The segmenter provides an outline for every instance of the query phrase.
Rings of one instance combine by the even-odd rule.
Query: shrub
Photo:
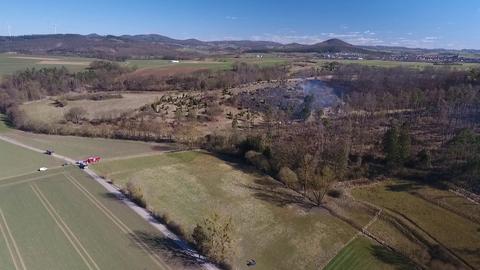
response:
[[[277,176],[278,180],[279,180],[289,187],[292,187],[298,182],[298,178],[296,173],[289,168],[287,167],[282,167],[279,172]]]
[[[135,203],[141,207],[145,208],[146,207],[146,203],[143,192],[142,188],[136,184],[129,180],[126,184],[125,191],[126,195]]]
[[[431,154],[427,149],[423,149],[417,154],[418,166],[421,168],[430,169],[432,166],[432,159]]]
[[[261,137],[259,136],[253,136],[249,135],[240,143],[239,148],[241,152],[241,153],[245,153],[251,150],[253,150],[259,152],[263,152],[263,141]]]
[[[267,158],[262,154],[258,152],[251,150],[245,153],[245,159],[250,163],[253,165],[258,169],[266,173],[272,172],[271,171],[271,167],[269,162]]]
[[[228,269],[229,263],[234,256],[234,250],[233,246],[234,242],[233,236],[234,230],[234,226],[232,218],[221,218],[218,214],[214,214],[202,220],[204,221],[197,224],[192,233],[192,238],[197,248],[212,261]]]
[[[171,219],[167,214],[162,214],[155,211],[152,211],[153,216],[162,223],[171,231],[184,239],[186,239],[188,235],[186,233],[184,228],[179,224],[172,220]]]
[[[65,120],[72,122],[76,124],[80,123],[80,121],[84,118],[87,113],[87,112],[84,108],[78,107],[73,107],[67,111],[64,116],[65,118]]]
[[[249,151],[247,151],[244,156],[247,161],[253,164],[253,162],[254,158],[258,155],[259,155],[261,154],[255,151],[251,150]]]
[[[327,194],[328,195],[331,197],[335,198],[339,198],[343,196],[343,190],[339,189],[331,189],[333,190],[329,190]]]

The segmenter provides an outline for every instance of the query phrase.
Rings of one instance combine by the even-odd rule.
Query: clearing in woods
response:
[[[46,172],[32,172],[33,167],[52,165],[58,162],[51,157],[0,142],[0,171],[2,175],[0,182],[0,269],[28,270],[84,269],[88,270],[111,269],[193,269],[194,265],[187,266],[174,255],[174,244],[167,240],[154,228],[117,199],[112,197],[105,189],[76,167],[70,166],[50,169]],[[22,169],[26,172],[22,174],[18,171],[12,171],[11,167]],[[12,157],[16,158],[6,163]]]

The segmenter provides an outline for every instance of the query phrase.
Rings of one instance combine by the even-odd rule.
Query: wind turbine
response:
[[[11,29],[11,25],[7,25],[7,28],[9,37],[12,37]]]
[[[58,25],[54,24],[54,33],[56,36],[57,32],[57,26]]]

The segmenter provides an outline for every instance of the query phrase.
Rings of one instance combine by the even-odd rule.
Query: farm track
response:
[[[65,173],[64,175],[84,196],[108,218],[119,228],[121,232],[131,236],[134,243],[141,249],[148,254],[151,259],[159,266],[163,269],[171,270],[162,260],[158,255],[154,252],[144,243],[138,237],[133,231],[114,214],[99,201],[71,175]]]
[[[480,225],[480,221],[474,217],[465,213],[461,212],[457,210],[453,207],[447,204],[440,201],[436,201],[421,194],[417,192],[412,192],[412,194],[425,201],[429,203],[444,209],[452,213],[462,217],[471,221],[477,224],[478,225]]]
[[[386,216],[389,216],[407,228],[411,230],[416,234],[419,232],[425,235],[428,239],[423,236],[421,237],[425,239],[417,239],[421,242],[427,245],[427,246],[431,246],[431,241],[446,250],[449,255],[457,260],[469,269],[476,269],[475,267],[458,255],[453,251],[449,248],[443,244],[437,239],[423,228],[417,223],[405,215],[393,209],[386,208],[378,206],[372,203],[354,198],[353,196],[349,195],[352,199],[358,202],[367,206],[368,207],[372,207],[377,209],[381,209]],[[418,238],[419,234],[414,237]]]
[[[54,173],[56,174],[41,175],[43,176],[34,177],[27,179],[19,181],[11,182],[13,183],[0,184],[0,188],[6,187],[9,186],[13,186],[25,183],[32,182],[40,180],[53,176],[59,175],[62,173]],[[14,179],[16,178],[14,177],[10,178],[1,180],[4,181]]]
[[[15,239],[9,227],[6,219],[4,215],[2,210],[0,208],[0,214],[1,218],[0,225],[0,230],[4,238],[11,257],[13,263],[16,270],[27,270],[27,267],[25,265],[24,261],[16,243]]]
[[[135,158],[148,157],[165,154],[170,153],[178,153],[192,151],[203,151],[200,149],[190,149],[186,150],[180,149],[174,149],[170,150],[167,150],[155,152],[139,154],[117,157],[102,159],[105,161],[114,161],[130,159]]]
[[[192,248],[183,240],[178,236],[172,232],[164,225],[154,218],[151,213],[147,210],[138,206],[127,198],[116,188],[108,183],[93,171],[87,168],[88,169],[82,170],[118,199],[136,213],[143,219],[163,234],[167,238],[171,240],[186,254],[192,258],[198,258],[198,262],[202,264],[202,268],[209,270],[221,270],[212,263],[206,262],[205,258]],[[0,140],[43,154],[44,150],[21,143],[13,139],[0,135]],[[54,153],[53,152],[52,157],[74,164],[76,160],[65,156]],[[35,180],[29,179],[30,182]],[[145,246],[149,247],[144,243]],[[163,264],[167,265],[162,261]],[[159,257],[156,253],[155,255]]]
[[[100,270],[100,269],[94,260],[82,244],[76,235],[72,231],[66,223],[61,217],[52,204],[48,200],[38,187],[37,185],[33,184],[30,187],[46,210],[70,243],[77,253],[82,259],[87,267],[91,270]]]
[[[452,250],[445,245],[423,228],[417,223],[405,215],[393,209],[385,208],[383,208],[390,212],[400,216],[401,217],[406,220],[413,225],[416,229],[420,231],[424,234],[426,235],[439,245],[439,246],[443,248],[447,251],[450,256],[452,256],[461,262],[470,269],[475,270],[473,269],[477,269],[461,257],[458,255]]]
[[[382,212],[382,209],[379,209],[379,210],[375,215],[366,225],[362,227],[362,229],[357,232],[351,239],[344,244],[336,251],[334,256],[333,256],[327,261],[322,265],[321,269],[325,268],[333,259],[337,257],[338,254],[346,247],[356,239],[360,236],[363,235],[368,238],[374,240],[372,241],[378,242],[370,236],[371,235],[367,233],[367,229],[377,220],[379,216]]]

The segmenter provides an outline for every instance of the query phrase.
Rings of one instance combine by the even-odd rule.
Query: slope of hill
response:
[[[203,41],[195,39],[176,39],[156,34],[134,35],[124,35],[118,36],[108,35],[104,36],[96,34],[83,35],[77,34],[56,34],[54,35],[33,35],[9,37],[0,36],[0,52],[14,52],[26,54],[41,54],[56,55],[79,56],[120,60],[129,58],[184,59],[190,59],[203,57],[211,55],[236,54],[245,52],[258,53],[311,53],[332,54],[336,53],[359,54],[367,56],[380,57],[395,54],[409,54],[413,55],[434,54],[442,55],[447,54],[466,55],[470,57],[473,55],[477,56],[480,51],[472,50],[457,50],[412,48],[381,46],[357,46],[338,39],[331,39],[311,45],[295,43],[285,44],[269,41],[239,40],[213,41]]]
[[[378,50],[368,49],[353,45],[343,41],[339,39],[330,39],[319,43],[308,45],[293,43],[285,45],[270,49],[265,48],[258,50],[253,50],[259,52],[265,52],[272,51],[276,52],[293,53],[355,53],[369,55],[374,55],[385,54],[385,52]]]
[[[244,52],[295,52],[306,53],[310,52],[321,53],[351,53],[372,54],[379,52],[350,44],[338,39],[332,39],[312,45],[306,45],[294,43],[284,45],[276,42],[243,40],[231,41],[213,41],[207,42],[194,39],[179,40],[156,34],[142,35],[103,36],[95,34],[86,35],[72,34],[57,34],[55,35],[36,35],[9,37],[0,37],[0,52],[13,52],[31,54],[70,55],[112,59],[139,58],[147,58],[184,59],[200,57],[213,54],[239,53]]]
[[[185,46],[193,48],[199,43],[191,40],[176,40],[166,37],[158,35],[122,36],[102,36],[94,34],[89,35],[67,34],[59,34],[57,35],[40,35],[9,37],[0,37],[0,52],[15,52],[31,54],[76,55],[103,58],[120,58],[143,57],[154,56],[168,58],[186,58],[198,56],[199,52],[183,50]]]

